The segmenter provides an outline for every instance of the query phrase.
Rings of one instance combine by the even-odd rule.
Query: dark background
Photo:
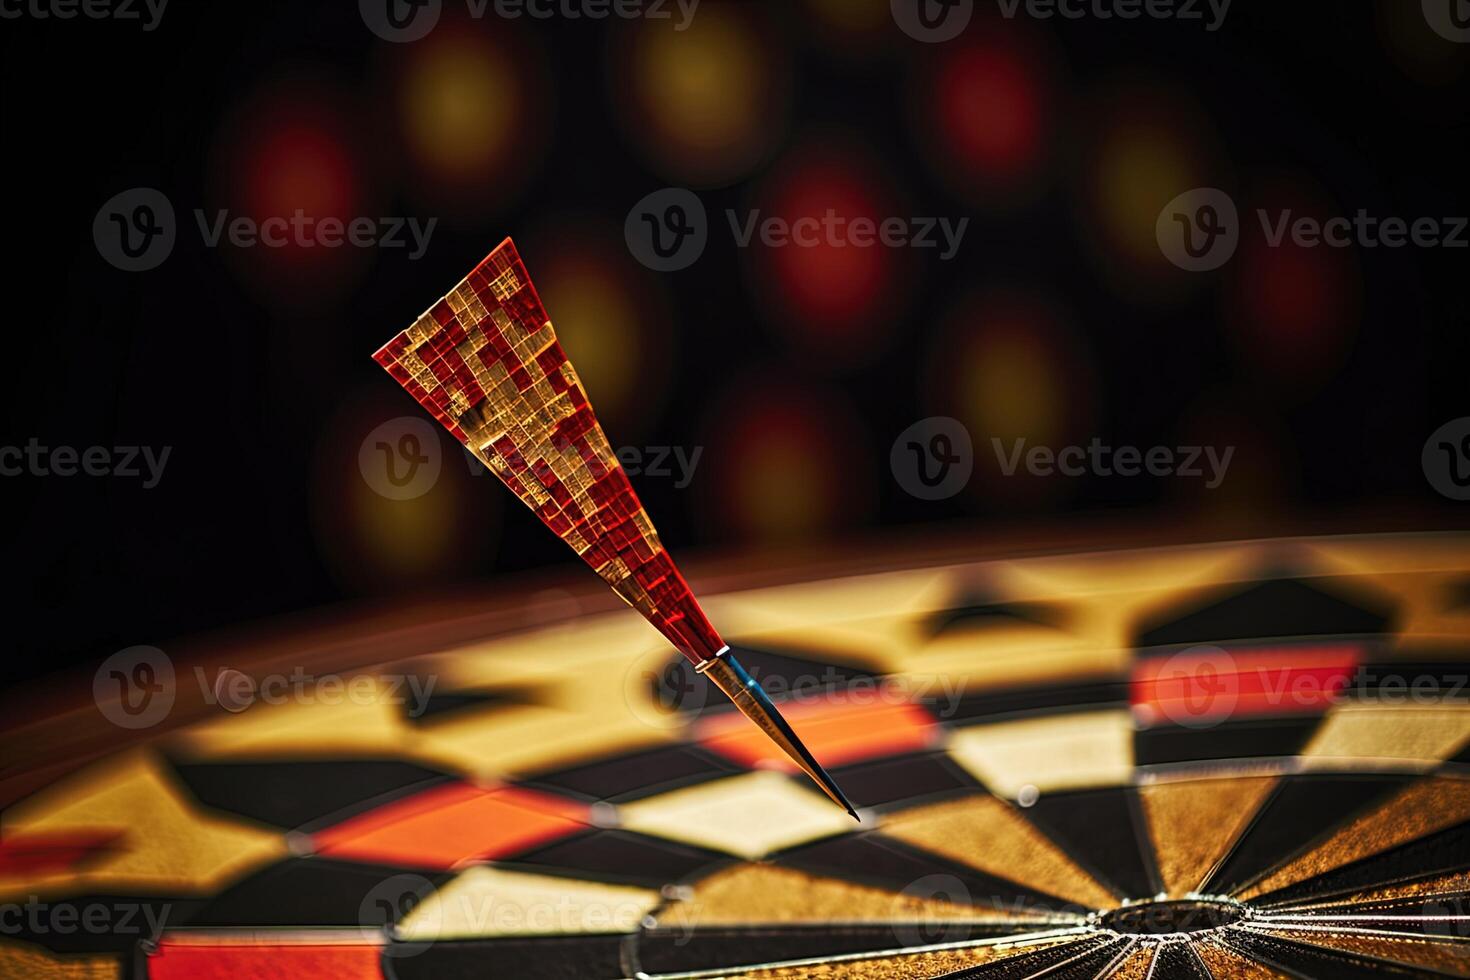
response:
[[[1419,455],[1431,431],[1469,412],[1465,250],[1263,249],[1252,218],[1239,254],[1220,272],[1191,275],[1164,262],[1152,233],[1163,204],[1195,186],[1223,187],[1242,207],[1403,218],[1464,216],[1468,46],[1431,33],[1416,2],[1236,2],[1218,33],[1197,22],[1000,19],[985,1],[960,39],[934,46],[904,36],[880,0],[702,4],[688,32],[659,21],[469,20],[452,0],[437,30],[411,45],[375,38],[352,3],[173,2],[155,32],[118,20],[0,20],[7,350],[3,445],[173,447],[159,487],[121,478],[5,477],[7,676],[13,680],[99,659],[118,649],[334,603],[406,597],[573,559],[491,477],[471,478],[446,437],[444,475],[425,497],[394,503],[372,493],[358,471],[358,447],[378,423],[419,411],[368,356],[512,234],[615,445],[704,447],[692,485],[650,475],[633,481],[677,556],[928,534],[1143,524],[1190,534],[1465,527],[1467,511],[1428,486]],[[722,212],[795,214],[834,205],[858,214],[971,218],[954,260],[924,250],[736,249]],[[1048,444],[1235,445],[1237,454],[1220,489],[1177,478],[997,479],[990,436]],[[316,215],[438,218],[426,255],[412,262],[404,249],[207,249],[192,211],[263,217],[299,208]],[[710,246],[690,269],[656,274],[632,260],[622,223],[636,200],[666,185],[696,189],[712,218]],[[931,414],[961,418],[976,441],[976,476],[958,497],[929,503],[905,494],[888,467],[897,433]],[[91,223],[105,200],[140,185],[162,190],[178,212],[179,244],[159,269],[123,273],[98,255]]]

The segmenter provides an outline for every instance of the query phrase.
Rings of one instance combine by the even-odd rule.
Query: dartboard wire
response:
[[[1388,922],[1433,922],[1437,921],[1452,922],[1470,921],[1470,915],[1413,915],[1391,914],[1380,915],[1361,913],[1325,916],[1315,915],[1283,915],[1262,913],[1255,916],[1255,921],[1269,924],[1278,923],[1285,923],[1309,925],[1325,921],[1340,922],[1365,921]]]
[[[1192,958],[1199,971],[1199,975],[1210,977],[1215,976],[1198,953],[1198,946],[1204,942],[1213,940],[1213,936],[1201,936],[1156,943],[1152,944],[1154,949],[1146,980],[1155,980],[1156,972],[1162,959],[1159,954],[1166,945],[1182,946],[1188,956]],[[1159,978],[1159,980],[1170,980],[1170,978]]]
[[[1287,776],[1324,770],[1309,767],[1302,756],[1250,756],[1200,760],[1187,760],[1141,764],[1136,767],[1130,784],[1139,788],[1162,783],[1185,782],[1223,778]]]
[[[1056,972],[1073,963],[1107,947],[1118,940],[1099,933],[1094,933],[1090,941],[1085,941],[1079,944],[1084,947],[1080,951],[1065,959],[1047,966],[1018,980],[1033,980]],[[965,976],[971,971],[962,971],[956,976]]]
[[[718,980],[729,976],[732,970],[748,971],[782,969],[860,962],[864,960],[921,955],[930,953],[996,946],[1000,947],[1014,945],[1019,947],[1073,937],[1084,939],[1096,936],[1096,931],[1085,925],[1066,929],[1049,930],[998,937],[907,947],[753,964],[742,964],[711,969],[669,973],[649,973],[640,970],[631,974],[637,980]]]
[[[1310,937],[1311,933],[1325,933],[1346,937],[1402,939],[1419,942],[1464,943],[1459,937],[1429,935],[1422,933],[1396,933],[1362,929],[1318,930],[1307,930],[1308,935],[1282,935],[1284,929],[1274,933],[1264,929],[1238,925],[1232,930],[1281,942],[1292,943],[1314,950],[1340,953],[1337,947],[1314,942]],[[1447,974],[1431,971],[1409,961],[1381,955],[1353,953],[1358,958],[1381,969],[1385,967],[1410,968],[1425,976],[1446,976]],[[1248,953],[1242,948],[1233,948],[1227,943],[1226,948],[1236,954],[1276,967],[1282,967],[1279,963]]]
[[[1052,975],[1079,960],[1084,959],[1119,942],[1118,939],[1099,934],[1095,934],[1075,943],[1067,944],[1067,948],[1079,947],[1079,951],[1062,960],[1045,964],[1037,970],[1022,977],[1017,977],[1016,980],[1033,980]],[[1003,966],[1007,961],[1001,960],[964,968],[944,974],[940,980],[979,980],[983,977],[994,975],[990,968],[996,966]],[[1094,974],[1093,980],[1106,975],[1106,969],[1114,965],[1115,960],[1110,960],[1102,973]]]
[[[936,862],[955,863],[919,844],[911,844],[888,837],[880,830],[862,834],[866,841],[879,848],[901,857],[926,859]],[[881,879],[867,879],[858,871],[849,870],[840,878],[875,888],[888,888],[891,884]],[[1090,913],[1070,913],[1050,910],[1047,915],[1036,921],[1085,921]],[[1022,813],[1022,819],[1039,834],[1070,856],[1070,852]],[[1007,882],[1025,890],[1024,883],[997,871],[986,873],[1002,882]],[[1077,906],[1058,895],[1043,892],[1037,894],[1044,899]],[[1004,908],[1007,903],[992,903],[992,907]],[[834,876],[832,872],[823,870],[822,875]],[[967,871],[978,869],[962,868]]]
[[[1470,892],[1462,889],[1402,896],[1397,898],[1377,899],[1365,901],[1353,899],[1353,895],[1317,901],[1259,907],[1258,914],[1265,915],[1300,914],[1306,915],[1335,914],[1354,914],[1353,910],[1370,909],[1377,906],[1402,904],[1408,902],[1427,905],[1435,901],[1464,903],[1470,900]]]
[[[1133,939],[1110,961],[1099,971],[1095,974],[1093,980],[1099,980],[1109,976],[1130,957],[1140,944],[1137,939]]]
[[[1254,934],[1276,936],[1280,933],[1292,933],[1307,936],[1316,934],[1368,936],[1384,938],[1407,939],[1422,941],[1438,941],[1463,944],[1467,941],[1463,937],[1443,936],[1421,932],[1367,928],[1348,924],[1339,927],[1284,924],[1273,928],[1269,923],[1241,924],[1233,928]]]
[[[1160,960],[1159,952],[1163,944],[1161,943],[1152,943],[1148,945],[1152,952],[1147,971],[1145,976],[1145,980],[1155,980]]]
[[[1299,910],[1328,909],[1349,909],[1377,904],[1409,901],[1427,903],[1434,900],[1465,900],[1470,892],[1463,888],[1448,891],[1418,894],[1407,894],[1394,898],[1363,901],[1354,897],[1371,888],[1392,887],[1403,882],[1387,882],[1382,885],[1341,889],[1336,894],[1330,893],[1312,900],[1308,897],[1252,905],[1263,913],[1288,913]],[[1301,884],[1307,884],[1314,879],[1309,879]]]

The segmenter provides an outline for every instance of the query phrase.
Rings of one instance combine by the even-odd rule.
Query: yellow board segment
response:
[[[118,957],[101,955],[60,955],[26,944],[0,941],[0,977],[22,980],[122,980],[122,963]]]
[[[1329,768],[1336,762],[1361,764],[1366,760],[1381,760],[1427,768],[1452,755],[1470,739],[1470,712],[1462,708],[1425,705],[1394,706],[1374,704],[1349,704],[1334,708],[1302,753],[1312,767]]]
[[[1230,978],[1230,980],[1292,980],[1288,976],[1235,953],[1216,941],[1206,940],[1193,945],[1195,950],[1215,978]]]
[[[1161,878],[1170,897],[1177,898],[1197,890],[1213,868],[1223,859],[1277,782],[1274,777],[1240,777],[1162,782],[1142,786],[1140,793],[1143,810],[1155,851]]]
[[[1238,897],[1248,899],[1265,894],[1466,821],[1470,819],[1470,780],[1431,778],[1408,785],[1387,803],[1356,819],[1314,849],[1253,886]]]
[[[761,771],[730,777],[634,802],[619,808],[622,825],[627,829],[754,859],[787,847],[851,830],[854,826],[850,817],[819,795],[777,772]]]
[[[1077,865],[1011,805],[993,796],[980,796],[922,807],[888,817],[883,827],[884,834],[989,874],[1017,882],[1089,908],[1103,908],[1116,904],[1119,898]]]
[[[1012,909],[994,910],[918,894],[904,894],[765,864],[743,864],[714,873],[695,885],[691,897],[674,903],[658,917],[660,928],[693,929],[709,926],[860,922],[949,923],[1041,920],[1043,916],[1018,912]]]
[[[140,750],[105,760],[76,773],[0,816],[0,832],[7,834],[38,834],[69,831],[122,831],[120,844],[83,869],[51,883],[73,895],[90,890],[214,893],[226,883],[288,855],[282,835],[196,809],[150,753]],[[0,883],[0,893],[37,887],[45,882],[13,878]]]
[[[1152,980],[1150,973],[1157,948],[1145,944],[1133,950],[1108,976],[1108,980]]]
[[[497,936],[620,933],[635,931],[642,919],[663,901],[655,890],[580,881],[573,879],[516,872],[479,865],[466,870],[418,904],[398,927],[404,941],[416,943]]]
[[[1131,715],[1126,709],[1072,714],[974,726],[957,732],[950,741],[949,752],[961,765],[998,795],[1014,800],[1024,787],[1031,786],[1042,793],[1088,787],[1126,785],[1132,778],[1134,729]]]

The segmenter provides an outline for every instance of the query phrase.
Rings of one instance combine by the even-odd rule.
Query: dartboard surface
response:
[[[6,977],[601,978],[642,977],[1025,978],[1470,976],[1470,550],[1465,539],[1442,535],[1304,539],[936,564],[896,561],[886,570],[704,592],[710,614],[859,808],[860,824],[829,804],[630,610],[560,611],[538,624],[426,645],[410,625],[364,646],[374,662],[325,667],[304,644],[272,669],[177,671],[178,688],[198,684],[216,704],[72,761],[39,766],[0,821],[0,974]],[[65,741],[53,725],[9,754]],[[89,704],[84,727],[127,701]]]

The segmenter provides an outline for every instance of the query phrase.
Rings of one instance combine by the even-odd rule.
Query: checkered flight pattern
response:
[[[552,324],[511,239],[507,238],[452,290],[373,356],[389,373],[629,603],[696,665],[714,657],[724,646],[665,549],[594,414],[580,380],[555,335]]]

